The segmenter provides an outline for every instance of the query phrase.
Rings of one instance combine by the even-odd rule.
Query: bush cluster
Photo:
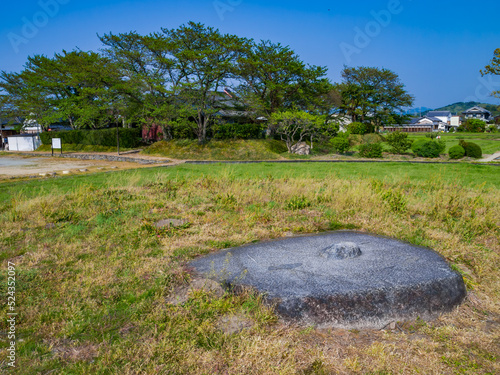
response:
[[[361,157],[370,158],[382,158],[382,154],[383,150],[382,145],[381,143],[372,143],[370,144],[364,144],[359,147],[359,153]]]
[[[465,156],[478,159],[482,157],[482,150],[480,146],[475,143],[471,142],[465,142],[464,140],[460,140],[459,145],[462,146],[465,152]]]
[[[212,128],[213,138],[221,140],[226,139],[257,139],[264,138],[266,125],[261,123],[262,124],[254,124],[223,123],[213,124]]]
[[[415,155],[422,157],[432,158],[436,158],[444,151],[446,147],[446,143],[440,140],[438,141],[423,139],[419,139],[412,144],[411,148]]]
[[[345,153],[349,150],[350,146],[350,142],[348,137],[340,135],[330,140],[330,144],[334,152],[341,153]]]
[[[43,144],[51,144],[51,138],[61,138],[61,142],[67,144],[95,145],[102,146],[116,146],[117,142],[116,137],[116,128],[109,128],[111,129],[89,130],[78,130],[49,132],[43,132],[40,136]],[[120,146],[126,148],[134,148],[142,144],[141,135],[141,130],[136,128],[119,128],[119,134]]]
[[[486,123],[484,121],[477,119],[468,119],[468,120],[458,127],[457,131],[462,132],[476,132],[476,133],[480,132],[484,132],[486,127]]]
[[[458,145],[455,145],[449,149],[449,155],[450,159],[459,159],[464,157],[465,155],[465,150],[462,146]]]
[[[404,154],[407,150],[411,148],[413,141],[408,139],[408,133],[401,132],[397,131],[389,134],[386,137],[386,141],[391,147],[391,152],[395,154]]]

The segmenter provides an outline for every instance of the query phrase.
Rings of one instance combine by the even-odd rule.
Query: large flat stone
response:
[[[224,282],[229,285],[250,287],[266,295],[267,299],[275,303],[277,311],[285,318],[322,327],[382,327],[393,321],[420,318],[425,319],[434,317],[440,313],[449,311],[462,302],[466,292],[462,277],[451,269],[443,258],[432,250],[384,237],[349,231],[340,231],[314,236],[289,238],[224,250],[189,262],[195,273]],[[324,250],[335,244],[349,242],[357,244],[361,251],[361,256],[345,259],[325,258]]]

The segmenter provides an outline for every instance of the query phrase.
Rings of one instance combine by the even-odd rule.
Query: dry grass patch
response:
[[[58,195],[42,189],[35,195],[22,187],[0,210],[2,257],[4,270],[8,260],[15,263],[18,276],[16,293],[19,315],[18,363],[13,373],[97,373],[269,374],[434,373],[500,373],[500,270],[500,195],[497,188],[447,182],[431,176],[421,181],[406,177],[388,179],[359,177],[343,178],[336,174],[279,177],[268,175],[238,177],[229,170],[209,176],[185,176],[180,174],[136,172],[126,175],[110,175],[97,186],[90,177]],[[185,266],[190,259],[218,249],[295,234],[313,233],[348,228],[389,236],[436,249],[463,275],[469,290],[468,300],[455,311],[433,322],[419,321],[396,325],[383,331],[316,330],[312,327],[298,327],[280,322],[261,297],[249,292],[238,295],[218,294],[198,288],[187,293],[179,304],[166,303],[171,296],[190,282]],[[178,227],[156,228],[153,223],[168,218],[181,219],[187,224]],[[0,282],[5,293],[5,272]],[[224,329],[234,324],[237,329]]]

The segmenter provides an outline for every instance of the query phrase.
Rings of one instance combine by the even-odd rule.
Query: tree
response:
[[[482,75],[500,75],[500,48],[499,48],[494,51],[494,56],[489,65],[486,66],[481,72]],[[498,98],[500,98],[500,90],[492,92],[492,96],[494,96]]]
[[[296,108],[318,113],[326,113],[328,109],[328,93],[332,90],[332,86],[326,77],[327,68],[318,66],[307,66],[289,47],[267,41],[256,43],[251,41],[246,44],[243,55],[238,61],[236,74],[241,83],[235,90],[244,102],[256,116],[269,116],[278,111],[284,111]]]
[[[177,95],[176,104],[183,105],[186,112],[191,114],[198,126],[195,130],[200,144],[206,141],[208,124],[214,116],[225,104],[221,97],[219,91],[224,88],[229,80],[235,77],[234,66],[247,40],[230,34],[221,34],[219,30],[196,23],[191,22],[186,26],[182,26],[177,29],[162,29],[167,39],[171,40],[173,47],[172,53],[177,63],[177,68],[180,73],[177,85]]]
[[[165,139],[172,139],[172,124],[179,115],[178,107],[175,97],[175,91],[182,78],[182,73],[174,56],[175,44],[173,40],[160,33],[153,33],[143,37],[135,32],[129,32],[115,35],[111,33],[103,35],[99,38],[106,47],[105,54],[117,64],[122,75],[128,84],[128,88],[124,93],[125,100],[128,104],[125,115],[129,118],[134,118],[148,128],[156,125],[160,127]]]
[[[414,100],[413,96],[407,93],[397,74],[389,70],[370,67],[362,67],[354,68],[344,67],[342,74],[342,82],[336,85],[334,89],[338,92],[338,96],[340,102],[337,107],[337,111],[342,115],[347,115],[355,122],[371,122],[377,127],[384,123],[390,123],[394,121],[395,116],[402,111],[403,107],[411,106]]]
[[[270,124],[275,127],[275,131],[285,142],[289,152],[292,153],[292,146],[295,144],[303,141],[314,134],[324,121],[322,117],[298,110],[288,110],[290,111],[276,112],[271,115]]]
[[[116,89],[121,84],[121,78],[118,71],[111,61],[93,52],[74,51],[70,52],[63,51],[62,55],[56,53],[52,59],[42,55],[29,56],[25,69],[20,73],[8,73],[3,70],[0,74],[0,87],[5,93],[2,98],[2,103],[8,103],[17,114],[37,121],[45,128],[52,123],[66,119],[73,128],[97,128],[104,127],[115,121],[113,117],[113,108],[118,96]]]

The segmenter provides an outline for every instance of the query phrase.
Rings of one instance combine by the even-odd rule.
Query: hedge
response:
[[[257,124],[222,123],[218,124],[214,124],[212,127],[213,138],[221,140],[224,139],[257,139],[264,138],[265,134],[266,125],[261,123]]]
[[[109,128],[111,129],[87,130],[78,130],[49,132],[43,132],[40,136],[43,144],[51,144],[51,138],[61,138],[62,144],[78,144],[87,145],[110,146],[116,146],[117,142],[116,137],[116,128]],[[141,130],[137,128],[119,128],[119,136],[120,146],[126,148],[134,148],[142,144],[141,134]]]

